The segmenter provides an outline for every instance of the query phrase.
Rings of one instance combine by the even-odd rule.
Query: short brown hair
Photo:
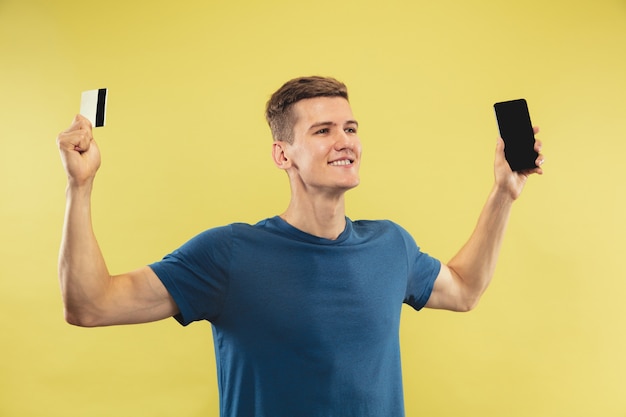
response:
[[[317,76],[312,76],[308,77],[302,77],[293,79],[287,82],[273,94],[267,103],[265,115],[275,141],[283,141],[289,143],[293,143],[293,127],[296,122],[292,109],[293,104],[301,100],[318,97],[342,97],[348,100],[347,86],[334,78]]]

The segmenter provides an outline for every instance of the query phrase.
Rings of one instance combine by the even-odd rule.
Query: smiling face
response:
[[[361,144],[357,134],[358,124],[354,118],[348,101],[341,97],[318,97],[297,101],[291,110],[296,121],[293,128],[294,143],[275,142],[274,155],[277,165],[288,172],[293,187],[299,187],[308,193],[342,193],[359,185],[359,170],[361,155]]]

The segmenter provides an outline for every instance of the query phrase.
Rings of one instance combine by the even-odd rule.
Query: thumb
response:
[[[498,152],[502,152],[504,149],[505,145],[504,140],[500,137],[499,137],[496,144],[496,151]]]

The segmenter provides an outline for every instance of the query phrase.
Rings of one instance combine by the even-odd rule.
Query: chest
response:
[[[341,344],[348,346],[359,340],[363,343],[363,339],[380,340],[396,337],[398,329],[402,302],[405,296],[407,280],[406,260],[393,248],[382,248],[377,245],[363,245],[356,247],[321,247],[314,245],[272,245],[251,245],[253,251],[244,250],[240,247],[233,250],[229,286],[221,316],[215,324],[228,332],[246,335],[250,343],[254,340],[271,338],[293,344],[297,347],[310,347]]]

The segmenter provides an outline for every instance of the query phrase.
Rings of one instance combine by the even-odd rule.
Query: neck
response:
[[[342,194],[336,198],[330,199],[299,199],[293,196],[287,209],[280,217],[295,228],[312,235],[332,240],[336,239],[344,230],[346,225],[345,212],[345,204],[344,195]]]

